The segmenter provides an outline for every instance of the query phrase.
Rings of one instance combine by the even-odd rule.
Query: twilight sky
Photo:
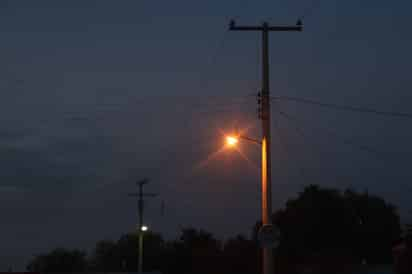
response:
[[[294,24],[299,16],[304,15],[304,33],[271,33],[271,94],[278,96],[294,96],[335,103],[373,108],[388,111],[412,112],[412,54],[412,32],[409,27],[412,4],[405,1],[366,0],[332,1],[310,0],[272,1],[143,1],[0,1],[0,164],[0,215],[2,219],[0,238],[0,271],[11,265],[20,270],[30,256],[59,246],[89,249],[99,239],[117,239],[121,233],[133,231],[137,218],[137,202],[126,195],[136,190],[134,182],[144,177],[152,179],[147,191],[159,192],[161,196],[148,202],[147,222],[153,230],[162,232],[168,238],[174,238],[181,227],[190,225],[210,230],[221,238],[240,233],[248,234],[254,222],[260,217],[259,149],[249,144],[241,144],[242,154],[232,151],[222,151],[222,133],[235,128],[248,129],[249,136],[259,136],[260,123],[256,118],[256,102],[253,96],[260,88],[260,37],[258,33],[227,32],[229,19],[236,18],[239,24],[256,24],[266,20],[275,24]],[[273,106],[273,191],[274,209],[281,207],[286,199],[293,197],[308,183],[343,189],[349,187],[383,196],[398,207],[403,220],[410,220],[412,185],[410,167],[412,148],[412,119],[340,111],[283,101]],[[159,213],[162,199],[166,203],[165,217]],[[278,114],[279,109],[297,119],[290,120]]]

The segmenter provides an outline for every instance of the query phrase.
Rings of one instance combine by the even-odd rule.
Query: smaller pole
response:
[[[138,181],[139,189],[139,198],[138,202],[139,212],[138,236],[138,274],[142,274],[143,264],[143,233],[142,229],[143,223],[144,200],[143,199],[143,186],[146,182],[147,181],[143,180],[139,182]]]
[[[144,237],[143,233],[145,233],[141,230],[141,226],[139,229],[139,246],[138,263],[138,273],[141,274],[143,273],[143,235]]]
[[[143,186],[148,183],[148,179],[144,179],[142,180],[137,182],[138,188],[138,193],[129,193],[129,197],[130,196],[138,197],[138,225],[137,229],[138,237],[138,273],[141,274],[143,273],[143,258],[144,236],[144,232],[142,229],[143,225],[144,225],[143,221],[144,213],[144,198],[147,197],[155,197],[158,195],[154,193],[145,193],[143,190]]]

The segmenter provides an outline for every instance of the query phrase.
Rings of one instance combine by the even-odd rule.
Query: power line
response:
[[[288,143],[290,142],[283,142],[282,139],[280,132],[281,132],[278,122],[278,121],[275,116],[273,120],[274,122],[275,133],[278,137],[279,143],[282,150],[284,150],[284,153],[286,153],[286,155],[291,155],[290,150],[288,149],[290,144]],[[306,173],[303,167],[302,166],[297,164],[297,166],[299,174],[303,180],[303,182],[307,182],[309,181],[306,175]],[[287,145],[284,145],[285,144]]]
[[[360,144],[358,144],[352,140],[340,137],[335,133],[334,132],[327,129],[321,129],[325,132],[330,136],[332,136],[337,139],[341,140],[343,144],[351,146],[357,149],[368,153],[374,155],[377,159],[382,160],[383,160],[382,156],[384,156],[382,152],[376,150],[366,145]],[[285,118],[292,122],[296,125],[300,124],[300,120],[282,111],[277,112]]]
[[[281,114],[283,118],[286,118],[290,123],[288,124],[292,125],[295,130],[296,134],[300,136],[303,143],[306,143],[306,148],[307,147],[311,147],[314,152],[314,153],[318,155],[320,162],[324,161],[322,160],[323,156],[321,154],[322,150],[320,149],[319,144],[315,144],[318,146],[318,149],[314,149],[314,146],[312,145],[307,145],[307,142],[304,141],[307,139],[308,139],[308,135],[304,128],[298,123],[290,116],[283,113],[282,114],[278,112],[278,114]]]
[[[276,101],[280,100],[291,101],[308,104],[315,105],[322,107],[335,109],[337,110],[348,111],[373,114],[385,116],[390,116],[406,118],[412,118],[412,114],[410,113],[399,112],[389,111],[383,111],[375,109],[355,106],[349,105],[343,105],[331,103],[327,103],[315,100],[297,97],[285,96],[271,96],[271,99]]]
[[[237,107],[241,107],[246,105],[247,101],[252,98],[248,95],[244,96],[221,97],[214,97],[196,98],[192,96],[183,96],[168,98],[145,98],[141,100],[137,100],[134,106],[138,105],[147,106],[154,100],[167,103],[170,106],[174,106],[184,107],[186,112],[196,111],[200,113],[205,113],[209,112],[212,113],[216,110],[221,111],[230,111]],[[83,110],[63,111],[62,113],[63,119],[69,119],[75,121],[79,120],[98,119],[101,115],[120,114],[125,114],[136,109],[126,108],[124,107],[131,105],[118,103],[117,104],[105,105],[106,106],[95,105],[91,108],[87,108],[87,111]]]
[[[296,131],[296,136],[300,137],[300,140],[301,138],[303,144],[302,145],[306,144],[306,147],[310,147],[315,153],[316,155],[317,153],[320,158],[320,160],[322,160],[322,156],[320,154],[318,150],[313,149],[313,146],[308,146],[306,141],[305,140],[307,139],[307,135],[306,133],[298,124],[294,123],[290,123],[294,129],[295,133]]]
[[[326,129],[321,130],[326,131],[329,135],[341,140],[343,144],[351,146],[365,152],[369,153],[369,155],[373,155],[376,160],[382,161],[384,165],[388,161],[382,156],[385,156],[389,154],[378,151],[368,146],[360,144],[358,144],[351,140],[340,137],[335,133],[331,131]],[[286,119],[291,122],[293,122],[289,124],[293,125],[296,131],[301,137],[304,140],[307,135],[303,128],[300,125],[299,119],[296,118],[284,112],[280,111],[279,114]],[[399,186],[403,187],[406,190],[410,191],[410,186],[404,183],[400,183]]]

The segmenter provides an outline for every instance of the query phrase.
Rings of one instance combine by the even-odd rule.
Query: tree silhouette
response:
[[[119,271],[121,268],[121,260],[119,252],[119,248],[115,242],[111,241],[102,240],[102,241],[97,242],[91,258],[90,259],[90,268],[94,271]]]
[[[109,241],[98,241],[90,259],[90,268],[95,271],[100,271],[104,272],[113,271],[137,271],[138,265],[138,237],[137,233],[130,233],[121,236],[117,242]],[[164,252],[163,250],[164,242],[161,235],[151,232],[145,232],[144,236],[143,269],[145,271],[152,271],[159,270],[161,267],[162,257]]]
[[[222,251],[220,242],[214,238],[212,234],[203,230],[198,230],[191,228],[187,228],[182,230],[179,240],[175,241],[169,242],[166,247],[165,273],[180,273],[184,274],[195,273],[218,273],[221,269],[221,255]]]
[[[33,272],[81,272],[86,270],[87,266],[86,253],[78,250],[70,250],[59,248],[54,250],[47,254],[40,255],[31,260],[27,266],[27,270]]]
[[[233,274],[237,273],[250,274],[259,272],[259,251],[255,241],[247,239],[243,236],[239,235],[229,239],[225,242],[223,250],[223,265],[224,269],[223,273]]]
[[[341,270],[345,267],[353,265],[358,265],[363,261],[374,264],[381,263],[387,263],[391,261],[391,248],[400,236],[400,225],[399,218],[394,207],[378,197],[372,196],[367,193],[359,194],[349,189],[343,193],[336,190],[323,188],[312,185],[305,188],[303,192],[299,194],[298,198],[288,200],[285,209],[277,212],[273,217],[275,222],[281,230],[281,238],[278,256],[292,260],[295,265],[299,264],[318,268],[318,270],[332,271]]]
[[[349,190],[342,192],[313,185],[309,185],[296,198],[288,200],[284,209],[279,210],[272,215],[273,221],[281,230],[280,243],[275,253],[275,266],[278,273],[291,274],[309,270],[321,273],[335,273],[359,265],[363,262],[370,264],[390,263],[392,256],[391,251],[394,244],[400,237],[400,223],[395,207],[376,196]],[[145,232],[144,238],[143,271],[160,271],[165,274],[207,274],[211,273],[222,274],[247,274],[260,272],[261,258],[260,249],[257,244],[257,232],[261,225],[258,221],[254,226],[251,240],[241,236],[230,238],[224,242],[219,241],[209,232],[192,228],[184,228],[177,240],[164,241],[161,235],[153,232]],[[78,272],[86,270],[98,272],[136,272],[138,264],[138,233],[123,234],[117,241],[98,241],[90,257],[86,258],[85,253],[77,250],[56,249],[49,253],[35,257],[27,267],[29,271],[42,272]]]

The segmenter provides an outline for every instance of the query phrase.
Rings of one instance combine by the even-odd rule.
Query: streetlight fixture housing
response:
[[[233,135],[230,135],[226,136],[226,143],[228,147],[234,147],[238,144],[239,140],[239,138],[237,136]]]

